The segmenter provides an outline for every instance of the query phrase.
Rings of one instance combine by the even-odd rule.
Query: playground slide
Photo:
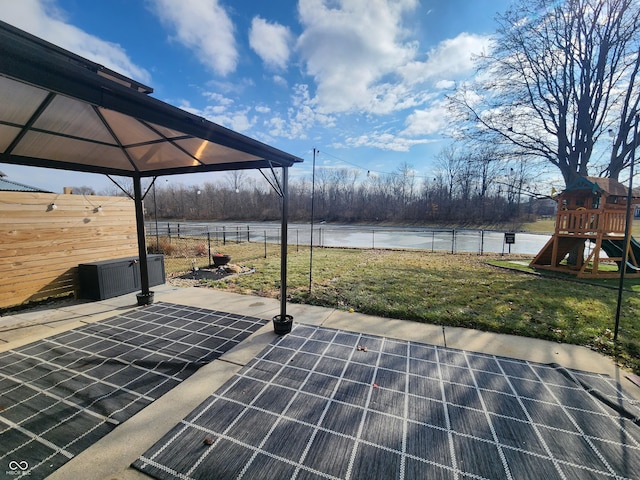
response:
[[[602,245],[602,249],[606,252],[609,257],[622,257],[624,249],[624,240],[603,240]],[[637,262],[640,261],[640,243],[632,237],[630,241],[630,247]],[[629,262],[626,262],[627,268],[627,272],[636,272],[640,270],[638,267]],[[621,266],[617,261],[619,267]]]

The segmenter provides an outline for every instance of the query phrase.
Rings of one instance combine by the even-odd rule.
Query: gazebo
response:
[[[288,169],[301,159],[156,99],[149,95],[154,91],[149,87],[0,21],[0,159],[3,163],[130,177],[133,183],[141,277],[141,292],[138,296],[139,303],[152,301],[148,275],[143,212],[143,201],[142,178],[151,178],[151,186],[157,177],[177,174],[248,169],[268,170],[273,173],[270,183],[282,199],[281,300],[280,319],[286,319],[287,212],[288,208]],[[281,169],[280,179],[276,174],[275,169]]]

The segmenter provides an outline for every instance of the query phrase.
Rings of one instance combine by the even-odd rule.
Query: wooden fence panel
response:
[[[77,292],[79,288],[77,270],[78,264],[138,255],[134,202],[130,198],[22,192],[0,192],[0,309],[61,294]]]

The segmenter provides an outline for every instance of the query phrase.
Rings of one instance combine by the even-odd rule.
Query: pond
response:
[[[387,248],[416,249],[457,253],[500,254],[505,253],[533,255],[537,254],[549,239],[551,235],[520,232],[516,232],[513,237],[514,243],[508,243],[504,231],[432,228],[364,226],[359,225],[315,224],[313,234],[313,246],[364,248]],[[253,222],[249,223],[229,222],[158,222],[158,235],[188,236],[209,234],[213,240],[232,242],[243,241],[278,243],[280,238],[280,224],[272,222]],[[288,227],[288,244],[309,245],[311,241],[310,224],[290,223]],[[155,222],[147,222],[147,235],[155,235],[156,231]]]

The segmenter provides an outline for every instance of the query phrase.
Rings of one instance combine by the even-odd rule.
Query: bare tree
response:
[[[85,186],[80,186],[78,187],[72,187],[72,190],[73,194],[80,195],[95,195],[95,189],[91,187]]]
[[[438,178],[446,185],[447,191],[447,214],[452,214],[453,202],[453,198],[456,193],[455,189],[459,186],[464,166],[464,159],[454,144],[450,144],[442,149],[436,156],[436,162],[438,170]]]
[[[245,170],[234,170],[227,172],[226,176],[227,180],[229,186],[234,192],[239,193],[245,181],[247,176]]]
[[[480,219],[484,221],[486,218],[486,210],[488,193],[490,188],[495,181],[498,174],[499,168],[498,155],[495,150],[488,148],[479,148],[471,157],[471,161],[477,174],[477,189],[479,213]]]
[[[629,165],[632,146],[632,130],[640,99],[640,87],[636,81],[640,65],[639,42],[640,3],[635,0],[522,0],[498,18],[499,24],[494,51],[480,58],[480,80],[473,85],[463,85],[452,99],[464,114],[464,119],[473,123],[476,128],[474,134],[492,142],[509,145],[517,154],[538,158],[550,162],[560,170],[567,185],[579,177],[588,175],[593,152],[599,139],[599,149],[612,148],[610,159],[600,173],[617,179],[621,171]],[[613,144],[609,136],[609,129],[614,136]]]

